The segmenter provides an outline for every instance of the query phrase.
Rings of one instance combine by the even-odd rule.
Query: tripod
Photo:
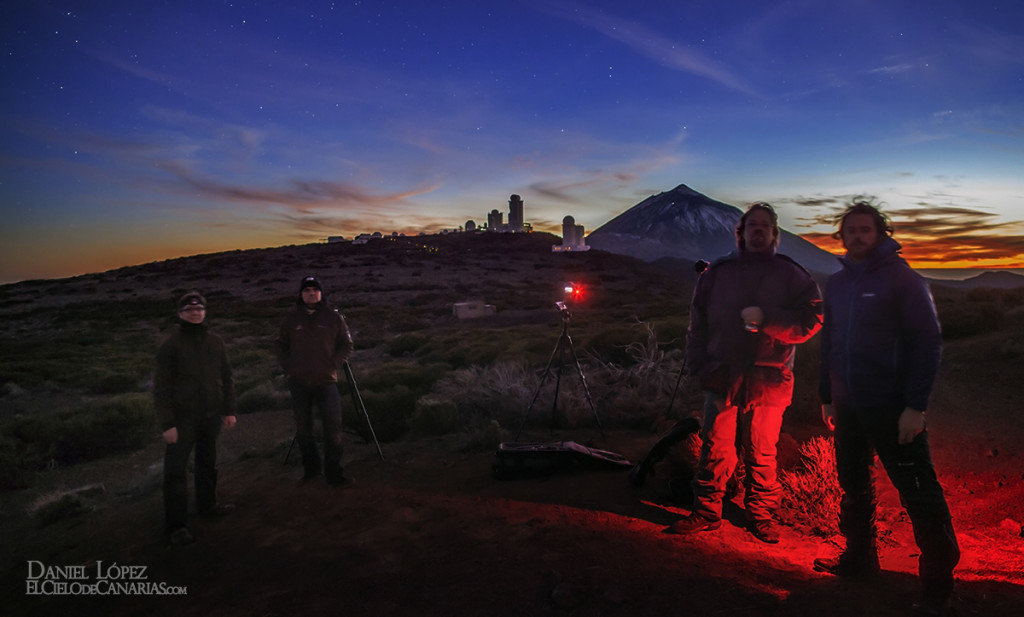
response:
[[[385,459],[376,436],[366,408],[358,389],[357,384],[350,365],[347,360],[343,363],[343,367],[350,390],[353,401],[357,409],[365,419],[371,436],[372,437],[381,460]]]
[[[375,444],[381,460],[385,459],[376,436],[366,408],[358,389],[351,367],[347,360],[342,364],[353,402],[357,410],[365,419],[371,436]],[[294,447],[297,439],[297,435],[293,438],[283,463],[287,464]]]
[[[591,409],[602,437],[605,438],[602,424],[589,390],[569,333],[569,323],[571,316],[567,308],[563,302],[555,302],[561,315],[563,325],[561,333],[542,375],[541,380],[525,413],[514,441],[517,441],[534,406],[557,358],[558,362],[552,411],[552,425],[554,422],[558,407],[558,399],[566,352],[567,348],[573,360],[588,403]]]

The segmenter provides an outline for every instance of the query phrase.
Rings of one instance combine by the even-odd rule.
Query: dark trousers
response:
[[[312,386],[298,383],[293,378],[290,382],[291,397],[296,426],[296,440],[300,447],[305,477],[321,474],[321,469],[329,481],[338,481],[343,477],[342,456],[342,413],[341,400],[337,384],[333,383]],[[319,411],[323,429],[324,450],[322,463],[315,435],[315,415],[314,408]]]
[[[877,500],[871,472],[875,453],[898,492],[912,524],[916,544],[920,550],[919,571],[925,599],[939,601],[949,598],[953,589],[953,570],[959,560],[960,552],[952,525],[950,512],[931,459],[927,431],[923,432],[910,444],[898,444],[898,418],[903,409],[873,410],[858,410],[839,408],[836,420],[835,444],[838,478],[843,494],[840,506],[840,529],[847,539],[847,551],[873,550],[875,539],[875,512]]]
[[[188,500],[187,477],[187,466],[191,451],[195,448],[194,479],[197,511],[201,512],[208,511],[216,505],[217,466],[216,459],[216,440],[221,428],[222,419],[218,416],[199,420],[187,419],[180,420],[177,425],[178,439],[176,443],[166,445],[164,460],[164,485],[165,525],[168,533],[186,526]]]

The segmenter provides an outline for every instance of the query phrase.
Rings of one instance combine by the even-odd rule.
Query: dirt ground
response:
[[[500,481],[490,475],[494,452],[464,452],[452,438],[384,444],[383,462],[373,446],[347,434],[345,463],[356,484],[342,489],[319,482],[300,484],[297,451],[283,464],[293,430],[289,414],[275,412],[242,417],[237,429],[221,436],[220,498],[238,508],[222,520],[194,520],[195,545],[167,548],[161,532],[161,494],[152,474],[159,469],[161,445],[125,456],[43,474],[35,489],[2,495],[3,613],[10,615],[212,615],[229,616],[338,615],[487,615],[700,615],[873,616],[905,615],[916,594],[916,547],[893,490],[882,482],[883,575],[870,583],[839,580],[811,570],[812,559],[838,551],[837,544],[784,528],[781,543],[771,546],[757,541],[743,527],[737,511],[721,529],[691,537],[666,534],[664,528],[687,511],[671,502],[665,469],[639,490],[628,487],[625,472],[577,466],[549,477]],[[1024,602],[1024,488],[1021,459],[1009,435],[984,429],[951,431],[939,423],[932,429],[934,455],[955,516],[963,557],[957,572],[956,614],[992,617],[1019,615]],[[638,461],[658,437],[650,432],[612,432],[603,440],[595,430],[526,436],[523,440],[584,442]],[[40,496],[102,481],[104,489],[82,499],[94,509],[45,526],[24,514]],[[30,595],[29,586],[49,578],[89,585],[108,582],[116,577],[181,595],[155,595],[152,589],[121,595]],[[64,567],[64,572],[40,572],[43,568]]]

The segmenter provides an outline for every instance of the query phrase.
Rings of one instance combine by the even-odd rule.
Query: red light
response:
[[[582,286],[578,284],[573,283],[569,284],[566,284],[564,288],[565,298],[568,301],[575,302],[582,301],[584,295]]]

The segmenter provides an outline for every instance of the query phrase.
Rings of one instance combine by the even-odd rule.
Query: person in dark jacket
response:
[[[344,318],[339,312],[326,306],[322,284],[315,276],[307,276],[301,282],[296,307],[285,316],[280,325],[278,340],[278,354],[281,365],[288,378],[296,426],[296,440],[300,447],[304,470],[303,481],[311,480],[323,474],[330,483],[340,485],[351,483],[351,478],[345,475],[342,464],[342,410],[338,384],[338,370],[354,348],[351,336]],[[324,444],[322,461],[315,436],[314,408],[319,409],[323,428]]]
[[[947,615],[954,583],[953,570],[960,556],[948,505],[931,460],[925,414],[940,362],[943,341],[935,306],[927,283],[901,258],[889,219],[869,202],[856,202],[839,217],[837,235],[847,251],[841,270],[827,280],[825,296],[825,325],[822,337],[820,391],[823,421],[834,433],[837,470],[841,491],[840,528],[848,543],[838,558],[815,560],[817,570],[844,576],[870,575],[879,571],[875,521],[876,499],[871,470],[875,452],[898,492],[910,518],[920,554],[919,569],[924,598],[914,609],[921,615]]]
[[[736,468],[740,448],[744,467],[745,508],[750,530],[762,542],[777,543],[780,537],[773,517],[782,493],[777,477],[777,448],[783,415],[792,398],[795,345],[809,340],[821,327],[821,297],[819,288],[806,270],[793,260],[777,252],[780,232],[776,213],[769,204],[759,202],[751,205],[740,219],[736,229],[737,250],[713,263],[699,278],[692,297],[686,352],[687,367],[696,375],[705,394],[704,422],[701,430],[702,444],[697,472],[693,480],[694,508],[690,515],[674,523],[669,530],[682,534],[717,529],[721,524],[723,503],[728,479]]]
[[[234,508],[230,504],[219,504],[216,497],[217,478],[216,440],[222,428],[231,429],[236,425],[236,402],[231,369],[222,339],[208,330],[205,323],[206,301],[197,291],[184,294],[178,304],[179,327],[160,347],[157,355],[154,382],[154,405],[166,448],[164,460],[164,482],[165,526],[171,545],[190,544],[194,539],[186,525],[187,511],[187,463],[194,447],[195,451],[194,478],[197,510],[201,516],[213,517],[222,516]]]

